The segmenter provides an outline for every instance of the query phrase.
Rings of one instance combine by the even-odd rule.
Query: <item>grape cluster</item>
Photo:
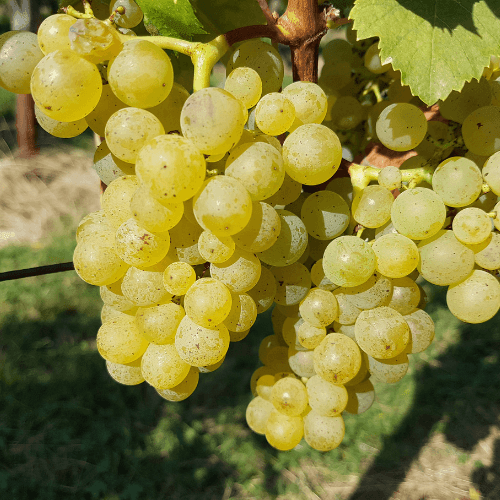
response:
[[[143,19],[141,11],[132,0],[117,0],[110,6],[118,25],[132,36],[124,38],[113,24],[93,19],[77,20],[62,13],[47,18],[36,34],[11,32],[0,38],[1,86],[15,92],[32,92],[40,125],[57,137],[73,137],[89,127],[104,139],[95,152],[94,168],[107,188],[101,197],[101,210],[87,215],[77,227],[74,266],[83,281],[99,287],[104,307],[96,344],[112,378],[128,386],[148,382],[166,401],[183,401],[195,391],[201,373],[213,372],[222,364],[231,343],[245,339],[259,314],[272,308],[273,335],[263,338],[258,353],[262,364],[251,377],[252,399],[245,414],[249,427],[279,450],[291,450],[303,439],[316,450],[327,451],[339,446],[345,431],[343,412],[358,414],[370,408],[375,396],[373,382],[396,383],[407,373],[411,354],[423,352],[434,339],[434,322],[424,310],[427,299],[420,280],[447,287],[448,309],[463,322],[480,323],[492,318],[500,308],[500,203],[500,90],[498,61],[494,62],[480,82],[468,84],[440,104],[440,120],[430,120],[390,64],[380,61],[377,40],[358,41],[351,29],[346,40],[334,40],[323,48],[325,63],[318,84],[298,81],[282,89],[284,65],[276,48],[260,40],[245,41],[230,53],[224,88],[205,88],[191,94],[176,81],[169,55],[148,40],[133,38],[132,28]],[[352,163],[348,177],[336,175],[341,163],[374,141],[395,153],[414,151],[401,165],[376,166]],[[14,53],[15,64],[3,54]]]

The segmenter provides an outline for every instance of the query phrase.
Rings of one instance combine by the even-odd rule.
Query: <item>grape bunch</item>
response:
[[[191,93],[178,81],[168,54],[148,40],[134,36],[133,28],[142,21],[142,13],[133,0],[117,0],[110,5],[113,22],[55,14],[43,22],[37,34],[11,32],[0,37],[0,85],[16,93],[33,93],[39,125],[57,137],[72,137],[89,128],[103,139],[94,155],[94,167],[106,188],[101,197],[101,210],[84,216],[76,231],[75,268],[82,280],[99,287],[103,305],[96,345],[111,377],[126,386],[147,382],[167,401],[183,401],[195,391],[200,375],[214,371],[223,363],[231,343],[245,340],[260,313],[272,309],[273,334],[261,340],[258,357],[262,363],[250,380],[252,396],[246,414],[248,426],[279,450],[290,450],[303,440],[321,452],[336,448],[345,436],[343,413],[358,414],[369,409],[374,400],[376,383],[397,383],[406,374],[412,354],[424,351],[434,339],[434,322],[424,310],[427,300],[422,281],[448,287],[446,298],[450,311],[463,322],[480,323],[491,319],[500,308],[500,202],[500,69],[494,58],[481,81],[468,83],[461,92],[453,92],[431,116],[388,63],[380,61],[377,40],[359,41],[351,28],[345,40],[333,40],[322,50],[325,62],[318,83],[296,81],[282,89],[284,66],[278,50],[257,38],[243,43],[230,51],[224,88],[210,87]],[[372,164],[362,151],[387,150],[383,165]]]

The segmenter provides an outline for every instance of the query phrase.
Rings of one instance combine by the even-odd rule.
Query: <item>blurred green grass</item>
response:
[[[279,452],[269,447],[264,437],[251,432],[245,424],[245,408],[250,399],[249,376],[258,365],[259,340],[271,333],[269,311],[259,317],[247,339],[231,345],[223,366],[215,372],[200,376],[200,384],[192,397],[182,403],[166,403],[146,384],[129,388],[115,383],[107,374],[104,362],[95,349],[95,337],[100,324],[100,301],[98,289],[82,282],[73,271],[59,274],[0,283],[0,464],[0,498],[47,500],[61,498],[122,500],[167,498],[171,499],[270,498],[302,498],[307,477],[316,477],[313,489],[321,490],[321,484],[364,473],[372,459],[381,449],[382,465],[393,470],[401,459],[418,453],[414,434],[445,432],[453,422],[452,434],[461,446],[470,433],[470,421],[479,407],[495,418],[494,409],[499,400],[500,389],[498,347],[500,340],[497,317],[478,327],[464,326],[445,309],[442,292],[426,287],[435,302],[429,307],[437,326],[436,340],[424,354],[412,356],[409,373],[398,385],[376,385],[377,399],[370,410],[359,416],[346,415],[346,437],[338,449],[328,453],[316,452],[303,442],[293,452]],[[75,244],[72,228],[65,224],[41,248],[9,247],[0,250],[0,272],[71,260]],[[442,366],[451,355],[454,365],[443,370]],[[427,418],[431,424],[420,426]],[[485,430],[492,422],[483,422]]]

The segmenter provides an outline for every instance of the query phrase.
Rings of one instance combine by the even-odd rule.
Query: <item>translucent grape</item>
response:
[[[322,342],[326,335],[326,327],[318,327],[311,324],[306,321],[304,321],[300,326],[297,331],[297,340],[299,344],[307,349],[314,349]]]
[[[453,232],[448,230],[442,230],[432,237],[422,241],[418,245],[420,256],[420,261],[418,267],[420,274],[428,281],[434,284],[442,286],[457,283],[465,279],[472,271],[474,264],[474,252],[458,241]]]
[[[298,182],[309,185],[316,185],[326,181],[338,170],[342,157],[342,150],[340,141],[335,133],[326,126],[319,124],[305,124],[293,131],[285,140],[283,147],[283,158],[286,171],[290,177]]]
[[[410,339],[409,327],[401,314],[389,307],[384,306],[369,310],[361,311],[355,323],[355,333],[356,341],[360,348],[372,357],[383,359],[391,358],[398,355],[404,350]]]
[[[279,152],[271,145],[261,142],[246,143],[231,150],[230,154],[226,162],[225,175],[232,177],[240,181],[247,189],[251,197],[252,201],[258,201],[266,199],[276,193],[279,189],[284,180],[285,172],[282,158]]]
[[[372,248],[376,256],[376,270],[382,274],[391,278],[401,278],[411,273],[417,266],[419,259],[419,253],[416,244],[410,239],[405,236],[398,234],[389,233],[381,236],[374,241]]]
[[[338,91],[350,83],[352,75],[352,69],[351,64],[347,61],[339,61],[334,64],[325,64],[322,68],[318,83],[328,96],[329,98],[332,96],[338,96]]]
[[[331,384],[316,374],[307,381],[306,386],[308,396],[309,404],[314,411],[320,415],[332,417],[340,415],[347,404],[348,396],[346,388],[342,385]]]
[[[398,312],[403,315],[409,314],[415,310],[419,304],[421,299],[421,294],[419,286],[409,277],[404,277],[392,280],[393,289],[392,296],[389,303],[387,305]]]
[[[380,171],[377,179],[380,186],[382,186],[390,190],[399,189],[401,186],[402,174],[398,167],[388,165]]]
[[[174,344],[157,345],[151,342],[143,355],[141,366],[143,376],[148,383],[157,389],[168,389],[177,385],[185,379],[190,369],[190,365],[181,359]]]
[[[79,120],[71,122],[63,122],[53,119],[46,115],[35,105],[35,114],[37,122],[44,130],[55,137],[64,138],[72,138],[78,136],[88,128],[87,122],[83,118]]]
[[[178,135],[172,134],[168,135],[159,135],[151,139],[138,153],[136,163],[136,173],[143,184],[148,187],[150,194],[161,202],[184,202],[194,196],[201,188],[205,178],[206,164],[204,157],[190,140]]]
[[[378,41],[369,47],[366,52],[364,56],[364,64],[367,69],[373,73],[378,74],[383,73],[387,71],[391,68],[391,64],[382,64],[379,53]]]
[[[355,306],[360,309],[370,309],[384,305],[389,301],[393,292],[393,288],[391,280],[385,276],[378,274],[374,274],[363,283],[357,286],[338,289],[339,293],[343,293],[346,300]]]
[[[125,175],[135,175],[135,165],[133,164],[122,161],[112,154],[107,145],[105,139],[97,148],[94,155],[94,163],[93,167],[102,182],[107,186],[113,181],[118,178]]]
[[[470,207],[462,210],[454,217],[452,225],[453,232],[458,240],[463,244],[476,245],[486,240],[490,235],[492,228],[491,220],[486,212],[478,208]]]
[[[200,254],[198,244],[199,238],[203,230],[197,223],[192,223],[184,216],[177,225],[169,231],[171,239],[171,248],[170,253],[175,261],[176,260],[187,263],[193,266],[198,264],[202,264],[206,261]]]
[[[122,384],[131,386],[140,384],[140,383],[144,382],[144,377],[142,376],[141,365],[142,358],[138,358],[138,359],[127,364],[113,363],[109,361],[106,361],[106,367],[109,374],[115,381]]]
[[[164,271],[163,283],[166,290],[174,295],[184,295],[191,286],[193,285],[196,280],[196,274],[192,266],[184,262],[172,262]]]
[[[323,259],[319,259],[319,260],[315,262],[311,269],[311,280],[314,285],[321,289],[331,291],[339,287],[330,280],[325,276],[323,265]]]
[[[473,161],[463,157],[456,156],[447,159],[440,163],[433,174],[432,181],[432,188],[441,198],[446,205],[453,207],[461,207],[469,205],[477,199],[480,194],[483,180],[482,179],[481,171]]]
[[[185,315],[183,307],[172,302],[156,306],[143,308],[138,308],[136,315],[136,324],[141,334],[147,341],[160,345],[174,343],[176,332],[181,320]]]
[[[143,40],[129,40],[123,44],[123,48],[118,55],[108,62],[108,80],[111,87],[116,96],[125,103],[136,108],[150,108],[159,104],[166,99],[172,88],[174,75],[171,61],[166,52],[151,42]]]
[[[139,181],[135,175],[126,175],[118,178],[111,182],[102,196],[101,201],[101,205],[108,221],[116,227],[117,227],[132,217],[132,212],[130,207],[131,201],[135,193],[140,186]]]
[[[343,439],[345,434],[345,425],[342,416],[328,417],[330,416],[323,416],[312,410],[304,417],[304,439],[311,447],[319,451],[331,451],[339,446]]]
[[[167,400],[167,401],[176,402],[182,401],[188,398],[195,390],[198,384],[199,380],[199,375],[200,371],[196,367],[191,367],[187,375],[180,383],[173,387],[166,389],[156,389],[157,393],[163,398]]]
[[[100,295],[102,300],[105,305],[108,305],[121,312],[128,311],[135,308],[134,302],[124,296],[121,289],[122,278],[115,282],[105,286],[100,286]]]
[[[316,375],[314,364],[314,350],[307,350],[299,344],[294,345],[289,347],[287,352],[288,356],[288,362],[290,369],[296,376],[301,377],[309,378]]]
[[[361,191],[359,195],[354,198],[352,206],[352,214],[354,219],[360,224],[369,228],[376,228],[381,226],[390,220],[391,214],[391,208],[394,201],[393,195],[387,188],[377,185],[368,186]]]
[[[235,244],[233,238],[230,236],[217,236],[209,231],[203,231],[198,241],[198,246],[200,254],[207,262],[220,263],[224,262],[230,258],[235,249]]]
[[[249,330],[255,322],[257,315],[257,307],[255,302],[249,294],[233,294],[232,297],[231,309],[228,315],[224,321],[224,323],[230,332],[244,332]]]
[[[262,266],[260,278],[254,287],[248,290],[247,294],[253,299],[256,304],[257,312],[259,314],[270,308],[273,303],[277,288],[275,277],[268,268]]]
[[[262,81],[258,73],[254,69],[247,67],[237,67],[227,77],[223,88],[230,93],[244,104],[247,109],[254,107],[258,102],[262,93]]]
[[[248,405],[246,411],[246,420],[247,424],[252,430],[258,434],[265,434],[267,422],[270,414],[274,407],[270,402],[257,395]]]
[[[126,104],[118,99],[113,92],[109,83],[102,86],[102,94],[96,106],[90,113],[85,116],[86,121],[91,130],[101,137],[105,137],[105,129],[108,119],[117,111],[126,107]]]
[[[287,131],[292,125],[295,119],[295,111],[293,103],[282,93],[273,92],[262,97],[257,105],[255,115],[256,123],[259,129],[266,134],[271,135],[280,135]]]
[[[490,270],[495,270],[500,268],[500,234],[495,232],[491,234],[491,239],[484,240],[487,244],[483,248],[475,253],[475,263],[485,269]]]
[[[306,388],[302,382],[292,377],[287,377],[279,380],[274,384],[271,393],[270,401],[279,412],[288,416],[300,416],[304,411],[307,408],[308,400]]]
[[[434,235],[443,227],[446,217],[446,208],[440,197],[429,188],[418,188],[409,189],[399,195],[395,200],[392,206],[391,213],[391,220],[396,230],[400,233],[409,238],[418,240],[428,238]]]
[[[410,329],[411,338],[410,340],[411,354],[416,353],[423,352],[431,343],[434,337],[435,329],[433,320],[426,312],[421,309],[417,309],[411,313],[404,316],[404,318]]]
[[[284,322],[282,329],[282,335],[283,339],[288,346],[293,346],[298,343],[297,337],[297,333],[298,329],[304,322],[304,320],[296,315],[292,317],[287,317]]]
[[[309,234],[315,238],[321,240],[330,240],[342,234],[349,225],[350,215],[349,206],[339,194],[325,190],[310,194],[305,200],[300,211],[301,218],[304,223]]]
[[[71,50],[71,46],[69,36],[70,27],[77,21],[74,17],[66,14],[53,14],[46,18],[39,27],[37,33],[38,43],[41,50],[45,55],[56,50]]]
[[[57,50],[46,55],[37,65],[31,77],[31,92],[36,104],[44,114],[56,120],[73,122],[82,119],[94,109],[98,103],[102,92],[102,83],[100,73],[95,65],[70,51],[63,51]]]
[[[143,109],[128,107],[117,111],[107,120],[105,131],[105,136],[107,144],[112,153],[120,159],[129,163],[135,163],[139,152],[147,143],[156,137],[164,134],[164,130],[159,120],[151,113]]]
[[[139,358],[144,354],[148,346],[148,342],[140,333],[136,325],[134,316],[122,315],[111,320],[103,324],[99,329],[97,335],[97,348],[100,355],[109,362],[123,364],[130,363]]]
[[[125,11],[123,14],[116,14],[114,19],[117,25],[126,28],[133,28],[141,22],[143,18],[143,13],[141,9],[134,0],[115,0],[110,3],[109,7],[110,15],[119,7],[124,7]]]
[[[330,122],[336,128],[344,130],[350,130],[356,127],[364,118],[365,110],[358,100],[352,96],[342,96],[336,100],[331,109],[330,114]]]
[[[380,114],[376,124],[376,130],[379,140],[387,147],[395,151],[407,151],[413,149],[421,143],[427,132],[427,121],[422,111],[414,105],[407,103],[394,103],[385,108]]]
[[[181,113],[181,127],[182,133],[186,138],[191,139],[199,150],[205,154],[212,155],[224,153],[230,150],[240,139],[246,119],[246,111],[242,103],[231,94],[223,89],[213,87],[202,89],[194,93],[186,100]]]
[[[157,270],[153,265],[151,271],[138,269],[132,266],[127,271],[123,279],[121,286],[123,294],[136,305],[141,306],[148,306],[170,300],[172,295],[167,292],[163,285],[163,271]]]
[[[187,315],[182,319],[178,328],[175,340],[175,346],[181,358],[192,366],[202,367],[214,364],[223,359],[227,352],[230,341],[229,334],[226,326],[222,323],[213,328],[207,328],[199,326],[195,323]]]
[[[355,306],[349,299],[343,291],[343,289],[339,289],[334,290],[333,293],[337,300],[338,306],[339,311],[337,319],[338,323],[345,325],[349,325],[354,324],[356,320],[361,312],[361,309]]]
[[[167,97],[162,102],[156,106],[147,109],[159,119],[163,126],[166,134],[173,132],[180,134],[181,128],[180,122],[181,112],[184,104],[190,95],[188,91],[181,85],[175,82],[174,82],[171,90]]]
[[[375,381],[393,384],[399,382],[404,376],[407,373],[409,365],[409,360],[406,353],[401,353],[393,358],[380,360],[367,355],[368,363],[368,370]]]
[[[270,414],[267,421],[265,436],[270,445],[279,450],[283,451],[290,450],[299,444],[303,436],[303,419],[299,416],[290,416],[284,415],[274,408]]]
[[[472,153],[483,156],[490,156],[500,150],[500,107],[496,106],[483,106],[470,113],[464,121],[462,128],[462,135],[466,146]]]
[[[275,297],[275,303],[283,305],[291,305],[298,304],[305,296],[311,287],[311,282],[309,270],[302,263],[296,262],[288,266],[283,266],[271,268],[277,284],[277,289]]]
[[[299,309],[302,318],[313,326],[320,327],[325,327],[333,322],[338,317],[338,303],[336,297],[329,291],[318,288],[312,288],[307,294],[300,304]]]

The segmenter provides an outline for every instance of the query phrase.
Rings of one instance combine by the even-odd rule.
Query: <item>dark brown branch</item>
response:
[[[227,32],[224,36],[227,42],[230,46],[238,42],[250,39],[263,37],[266,38],[270,38],[273,42],[288,45],[288,43],[282,32],[277,28],[276,23],[272,25],[255,25],[238,28]]]
[[[268,24],[271,25],[276,23],[276,19],[273,16],[269,7],[267,0],[257,0],[262,11],[266,19]]]
[[[24,269],[11,271],[0,273],[0,282],[5,281],[19,279],[29,277],[44,275],[67,271],[74,270],[74,266],[73,262],[68,262],[57,264]]]

